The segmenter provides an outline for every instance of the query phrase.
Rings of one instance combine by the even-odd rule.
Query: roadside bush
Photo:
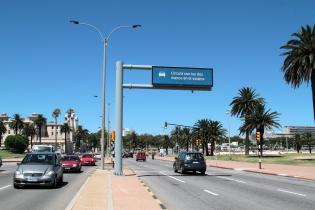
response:
[[[9,150],[16,153],[23,153],[25,151],[29,144],[29,140],[25,137],[21,135],[11,135],[7,137],[5,141],[5,147]]]

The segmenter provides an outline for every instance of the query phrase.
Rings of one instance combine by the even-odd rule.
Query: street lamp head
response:
[[[73,20],[69,20],[70,23],[75,24],[79,24],[79,21]]]
[[[137,28],[142,26],[138,24],[136,25],[132,25],[132,28]]]

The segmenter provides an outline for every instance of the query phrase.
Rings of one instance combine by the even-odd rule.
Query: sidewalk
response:
[[[253,163],[233,161],[211,160],[207,160],[206,162],[208,167],[214,167],[230,169],[246,171],[251,172],[261,173],[273,175],[286,176],[311,180],[315,180],[315,166],[298,166],[278,164],[264,164],[262,161],[262,169],[258,169],[258,163]],[[174,161],[174,157],[165,157],[156,156],[156,159],[164,160],[169,161]]]
[[[123,176],[114,176],[110,164],[106,164],[106,170],[96,169],[88,178],[85,183],[66,209],[67,210],[130,210],[161,210],[160,201],[142,185],[140,181],[136,176],[134,172],[128,169],[123,169]]]

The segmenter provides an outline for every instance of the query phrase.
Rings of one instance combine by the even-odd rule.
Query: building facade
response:
[[[75,113],[72,113],[71,117],[65,116],[65,122],[62,123],[60,122],[56,124],[53,122],[49,122],[42,126],[41,131],[41,144],[55,145],[55,127],[56,129],[57,141],[57,145],[60,150],[64,150],[65,138],[65,134],[61,132],[61,126],[65,123],[66,123],[70,126],[71,130],[70,134],[67,134],[66,137],[67,145],[72,145],[72,141],[73,139],[74,133],[77,129],[78,125],[78,117],[76,117]],[[3,134],[2,139],[2,145],[0,145],[0,147],[2,146],[3,148],[6,137],[10,135],[14,135],[14,129],[10,128],[10,126],[9,126],[13,119],[7,116],[7,114],[3,113],[1,114],[0,115],[0,121],[2,121],[7,131]],[[35,144],[39,144],[39,130],[34,123],[39,114],[33,113],[28,117],[24,118],[22,118],[23,123],[28,124],[33,124],[35,128],[36,132],[35,136],[32,139],[32,143]],[[22,134],[22,130],[21,132],[20,130],[18,134]]]

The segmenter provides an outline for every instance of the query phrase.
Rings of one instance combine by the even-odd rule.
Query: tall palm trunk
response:
[[[41,126],[39,126],[39,144],[41,144]]]
[[[67,154],[67,142],[66,138],[67,136],[67,132],[65,132],[65,154]]]
[[[30,138],[31,136],[31,142],[30,140],[31,149],[33,144],[32,142],[33,136],[31,134]]]
[[[205,142],[206,156],[209,156],[209,151],[208,144],[209,140],[208,138],[206,142]]]
[[[312,69],[311,81],[312,91],[313,107],[313,116],[315,122],[315,69]]]
[[[245,144],[245,155],[249,155],[249,131],[246,131]]]
[[[211,139],[211,147],[210,156],[213,156],[214,154],[215,142],[214,138],[212,141]]]
[[[187,139],[186,149],[187,153],[189,149],[189,139]]]

